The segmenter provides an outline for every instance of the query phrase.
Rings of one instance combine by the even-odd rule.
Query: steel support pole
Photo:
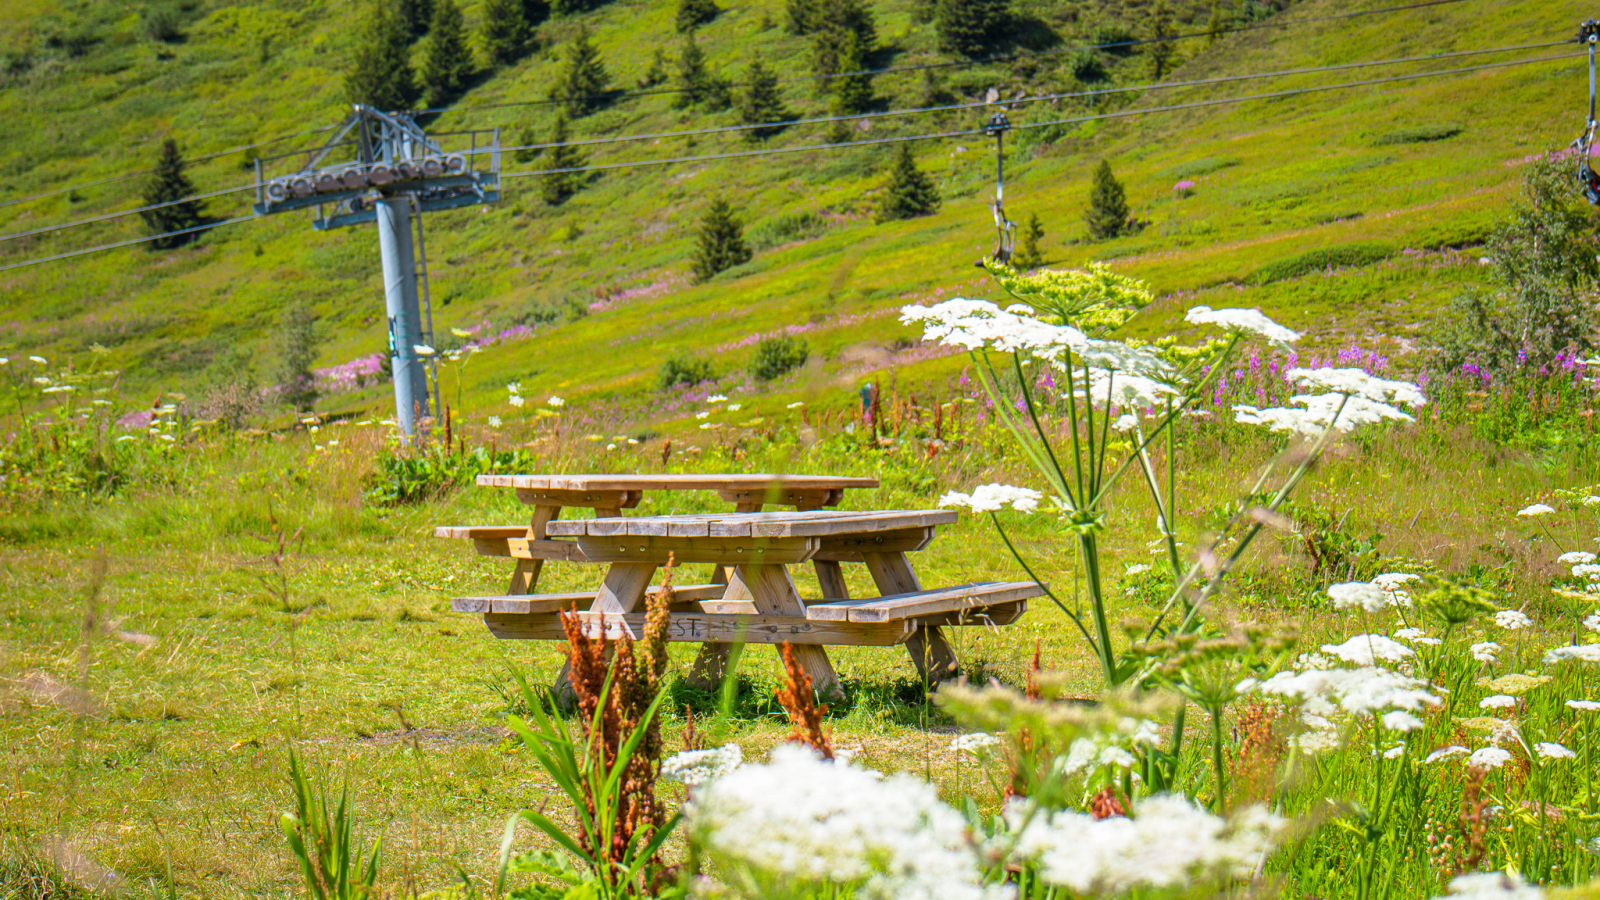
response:
[[[403,435],[408,439],[414,438],[416,417],[428,415],[428,397],[425,368],[415,349],[421,342],[421,319],[416,280],[416,266],[411,230],[411,199],[404,195],[379,199],[376,203],[376,217],[382,261],[397,421]]]

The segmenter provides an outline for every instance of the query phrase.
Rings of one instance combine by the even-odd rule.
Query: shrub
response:
[[[1137,48],[1136,42],[1141,39],[1130,28],[1120,23],[1110,22],[1096,26],[1092,34],[1091,42],[1098,48],[1107,53],[1121,57],[1130,56]]]
[[[711,361],[704,357],[681,354],[674,354],[664,361],[658,373],[658,389],[665,390],[681,385],[693,385],[712,380],[715,376]]]
[[[761,381],[771,381],[805,364],[809,356],[809,348],[806,340],[790,335],[764,339],[758,345],[749,367],[750,375]]]
[[[395,449],[379,456],[366,482],[368,502],[383,506],[414,504],[442,497],[460,487],[472,485],[478,475],[488,474],[536,471],[539,464],[531,451],[523,449],[497,451],[482,447],[466,450],[435,445],[419,450]]]
[[[165,43],[174,43],[181,42],[185,36],[182,25],[182,11],[175,6],[164,3],[158,3],[145,8],[140,14],[145,35],[152,40]]]
[[[1108,75],[1105,65],[1098,52],[1091,48],[1081,48],[1068,58],[1066,65],[1074,78],[1081,83],[1097,83],[1105,80]]]
[[[807,240],[824,234],[831,226],[830,222],[818,212],[807,210],[794,213],[784,213],[764,221],[750,230],[749,241],[754,249],[763,250],[791,242]]]
[[[1394,244],[1375,242],[1358,242],[1312,250],[1274,261],[1262,267],[1252,274],[1248,280],[1257,284],[1262,284],[1293,279],[1331,268],[1354,268],[1372,264],[1389,258],[1399,252]]]

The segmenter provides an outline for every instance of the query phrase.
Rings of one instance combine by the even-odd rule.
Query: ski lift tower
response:
[[[267,164],[302,158],[300,152],[266,161],[256,159],[256,215],[265,215],[315,207],[314,229],[327,230],[376,221],[383,269],[389,352],[392,368],[397,422],[407,441],[415,439],[417,419],[429,415],[429,373],[432,369],[436,408],[438,389],[426,261],[420,213],[497,202],[500,155],[499,129],[425,135],[408,112],[386,113],[358,103],[327,141],[304,157],[304,162],[286,174],[268,175]],[[479,170],[473,163],[487,156],[488,167]],[[447,150],[442,140],[450,137],[453,150]]]

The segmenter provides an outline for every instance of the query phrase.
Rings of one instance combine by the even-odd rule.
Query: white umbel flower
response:
[[[1384,714],[1380,720],[1386,729],[1403,732],[1415,731],[1424,727],[1424,721],[1411,713],[1399,710],[1395,710]]]
[[[1535,752],[1543,759],[1571,759],[1576,758],[1576,753],[1562,744],[1551,742],[1540,742],[1533,745]]]
[[[1480,709],[1507,709],[1514,708],[1517,702],[1515,697],[1507,695],[1491,695],[1480,700],[1479,705]]]
[[[1558,556],[1556,561],[1562,564],[1573,565],[1593,563],[1596,561],[1597,557],[1595,553],[1587,551],[1568,551]]]
[[[1485,664],[1492,664],[1497,661],[1501,647],[1497,642],[1489,641],[1472,644],[1470,648],[1471,655],[1478,661]]]
[[[1455,876],[1449,885],[1447,894],[1434,900],[1504,900],[1539,900],[1545,895],[1538,887],[1527,885],[1518,874],[1507,872],[1475,872]]]
[[[1547,651],[1543,659],[1545,664],[1555,664],[1566,661],[1573,661],[1587,663],[1600,663],[1600,644],[1555,647]]]
[[[939,507],[956,506],[969,508],[976,513],[996,511],[1008,506],[1020,512],[1034,512],[1043,496],[1041,492],[1026,488],[996,483],[992,483],[976,488],[971,495],[953,491],[944,495],[938,501]]]
[[[1364,666],[1372,666],[1378,661],[1399,662],[1415,655],[1411,649],[1383,635],[1369,634],[1355,636],[1340,644],[1323,644],[1321,650],[1349,662]]]
[[[1284,373],[1287,378],[1304,386],[1379,403],[1397,403],[1414,407],[1425,405],[1426,398],[1414,383],[1380,378],[1358,368],[1291,368]]]
[[[1546,504],[1538,503],[1524,507],[1515,514],[1520,517],[1534,517],[1552,514],[1556,512],[1554,508]]]
[[[1530,627],[1533,623],[1530,617],[1518,610],[1502,610],[1495,613],[1494,618],[1496,625],[1503,629],[1512,631],[1524,629]]]
[[[1467,760],[1467,765],[1472,768],[1487,769],[1493,769],[1501,767],[1510,762],[1512,757],[1509,751],[1498,747],[1483,747],[1473,752]]]
[[[1389,591],[1399,590],[1407,584],[1420,581],[1422,576],[1411,573],[1384,573],[1372,578],[1372,584]]]
[[[978,732],[979,733],[962,734],[952,740],[950,748],[953,752],[977,755],[999,744],[1000,740],[993,734]]]
[[[1425,765],[1441,761],[1468,756],[1470,752],[1468,748],[1457,745],[1452,745],[1432,751],[1423,761]]]
[[[681,752],[661,762],[661,776],[667,780],[679,782],[689,786],[697,786],[708,783],[727,774],[740,766],[743,760],[742,751],[739,745],[731,743],[718,748],[703,750]]]
[[[1284,344],[1295,342],[1300,338],[1300,334],[1273,321],[1258,309],[1244,309],[1240,308],[1214,309],[1207,306],[1197,306],[1186,312],[1185,321],[1195,324],[1210,324],[1230,330],[1250,332],[1275,343]]]
[[[1594,712],[1600,711],[1600,701],[1587,700],[1583,699],[1568,699],[1565,704],[1568,707],[1579,711]]]
[[[1326,590],[1335,609],[1344,609],[1359,608],[1371,613],[1381,612],[1389,603],[1389,592],[1373,584],[1364,582],[1348,582],[1332,585]]]

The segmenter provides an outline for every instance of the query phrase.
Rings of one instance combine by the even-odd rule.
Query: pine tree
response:
[[[1037,213],[1032,213],[1022,233],[1021,248],[1014,258],[1014,266],[1019,270],[1027,270],[1037,268],[1042,265],[1043,261],[1039,246],[1040,239],[1044,236],[1045,232]]]
[[[304,299],[297,299],[285,308],[280,328],[282,356],[277,379],[281,399],[299,412],[310,412],[320,393],[314,385],[313,364],[316,354],[315,316]]]
[[[872,76],[864,71],[867,67],[866,49],[854,32],[846,32],[839,47],[838,62],[840,74],[828,81],[833,98],[832,109],[835,115],[845,115],[865,112],[871,105],[873,98]]]
[[[1108,162],[1103,159],[1095,174],[1090,199],[1090,208],[1084,217],[1091,235],[1096,240],[1115,237],[1126,232],[1129,224],[1129,212],[1124,187],[1115,177]]]
[[[916,167],[908,144],[902,143],[883,195],[880,200],[876,218],[878,222],[911,218],[933,212],[939,207],[941,200],[937,189],[930,178]]]
[[[154,172],[143,191],[144,206],[160,206],[142,211],[140,215],[153,234],[161,234],[195,227],[202,224],[202,202],[198,200],[183,200],[195,194],[194,186],[184,173],[185,162],[174,139],[168,138],[163,143]],[[151,242],[156,249],[170,249],[181,245],[195,238],[198,232],[160,237]]]
[[[396,12],[410,39],[414,40],[430,31],[434,8],[434,0],[396,0]]]
[[[874,16],[863,0],[818,0],[813,31],[813,57],[816,74],[823,78],[860,67],[845,67],[842,58],[847,38],[853,35],[857,41],[862,64],[877,46],[877,35]]]
[[[747,87],[739,100],[738,110],[741,123],[748,125],[760,125],[789,119],[792,115],[785,107],[782,100],[776,73],[766,68],[759,54],[754,55],[746,74]],[[749,139],[758,140],[770,137],[782,131],[784,126],[778,125],[766,125],[749,129],[746,134]]]
[[[713,0],[678,0],[675,25],[677,30],[681,33],[691,32],[700,25],[710,22],[715,18],[720,10]]]
[[[733,215],[731,207],[720,197],[714,198],[700,222],[697,244],[692,261],[692,271],[697,281],[704,282],[720,272],[748,261],[753,255],[743,241],[741,224]]]
[[[395,10],[384,0],[376,0],[366,27],[358,40],[351,66],[345,77],[345,86],[348,99],[353,103],[362,104],[386,111],[400,110],[409,107],[416,96],[414,74],[409,61],[409,35]]]
[[[567,143],[570,137],[568,120],[564,114],[558,113],[554,131],[549,142],[553,145],[543,168],[553,170],[578,168],[586,165],[586,160],[577,149]],[[587,173],[551,171],[542,176],[541,194],[546,203],[556,207],[582,188]]]
[[[934,11],[934,21],[941,49],[971,57],[978,57],[987,54],[996,40],[1004,34],[1011,19],[1010,0],[937,0]]]
[[[531,36],[531,31],[550,17],[551,10],[549,0],[523,0],[522,5],[525,20],[529,27]]]
[[[680,109],[699,105],[706,99],[711,79],[706,63],[704,51],[699,47],[692,32],[686,36],[683,50],[679,58],[676,76],[676,87],[680,93],[673,99],[673,106]]]
[[[516,146],[524,149],[513,150],[513,156],[516,162],[521,163],[533,162],[543,151],[532,146],[541,143],[531,124],[522,126],[515,138]]]
[[[523,55],[529,42],[530,30],[522,0],[485,0],[479,34],[489,66],[512,64]]]
[[[649,88],[664,83],[668,80],[665,51],[658,45],[654,50],[651,61],[645,72],[638,81],[640,88]]]
[[[461,11],[454,0],[438,0],[434,6],[422,72],[426,104],[431,107],[441,106],[458,96],[466,88],[473,73],[472,57],[467,45],[464,22]]]
[[[819,10],[820,0],[787,0],[785,9],[786,13],[785,29],[791,34],[802,36],[811,34],[817,30],[819,18]]]
[[[550,99],[560,101],[569,116],[581,117],[605,104],[609,84],[609,76],[599,55],[591,40],[589,29],[585,26],[580,28],[569,48],[567,60],[557,83],[550,92]]]
[[[1213,45],[1219,41],[1227,27],[1221,0],[1213,0],[1206,28],[1208,36],[1208,46]]]
[[[1172,14],[1166,0],[1159,0],[1152,13],[1149,50],[1149,65],[1151,78],[1159,80],[1171,70],[1173,58],[1176,52]]]

